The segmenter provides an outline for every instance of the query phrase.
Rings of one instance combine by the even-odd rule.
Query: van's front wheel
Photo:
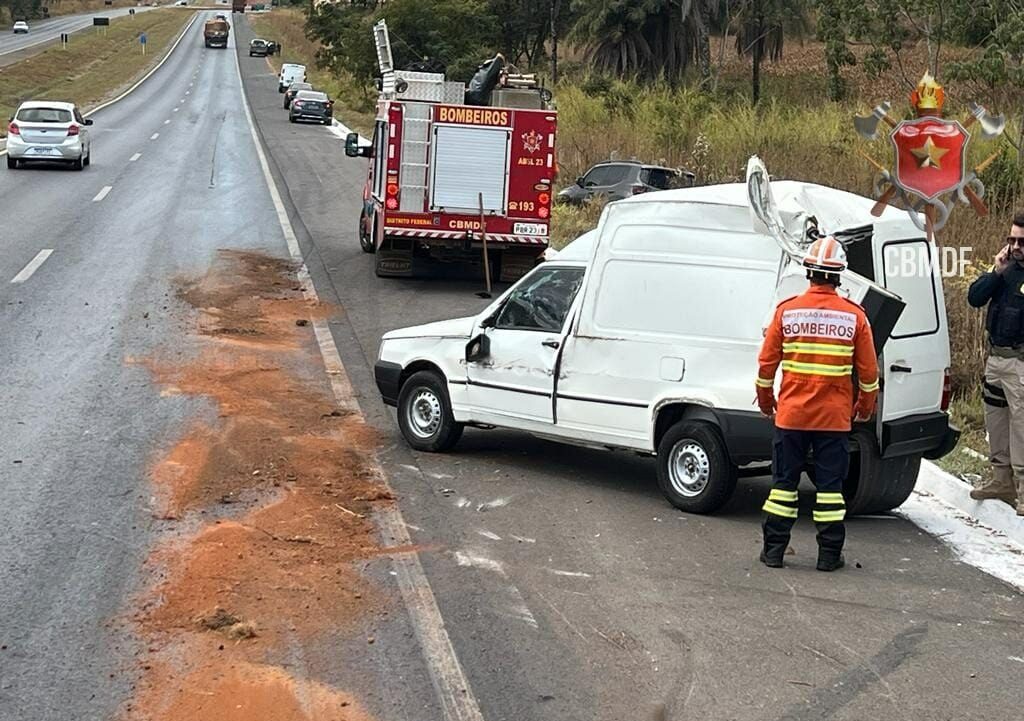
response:
[[[430,371],[420,371],[408,378],[400,390],[398,401],[398,422],[403,435],[410,446],[417,450],[432,452],[443,452],[453,448],[462,435],[464,427],[454,419],[445,382],[437,373]]]
[[[681,421],[670,428],[658,444],[657,463],[659,485],[670,503],[681,510],[694,513],[709,513],[718,509],[728,501],[735,489],[737,472],[728,455],[724,441],[716,428],[709,423],[697,421]]]

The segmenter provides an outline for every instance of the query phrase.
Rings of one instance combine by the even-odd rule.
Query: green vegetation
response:
[[[0,117],[8,118],[23,100],[43,98],[73,101],[87,108],[101,102],[136,80],[161,58],[184,26],[191,18],[191,14],[168,9],[160,9],[113,21],[106,33],[101,30],[89,30],[73,36],[68,51],[54,46],[35,56],[0,69]],[[147,32],[147,54],[143,57],[138,37],[141,32]],[[2,130],[6,134],[6,122]]]

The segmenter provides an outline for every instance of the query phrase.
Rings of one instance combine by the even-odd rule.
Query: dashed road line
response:
[[[130,157],[129,162],[134,162],[138,160],[141,156],[141,155],[142,154],[137,152]]]
[[[173,112],[177,112],[179,111],[179,107],[175,107],[173,110]]]
[[[170,119],[166,119],[164,122],[164,125],[166,125],[170,124],[171,120]]]
[[[108,185],[103,187],[92,200],[95,202],[99,202],[103,200],[110,192],[113,187]]]
[[[159,136],[160,135],[159,132],[155,132],[150,138],[150,140],[156,140]]]
[[[54,251],[51,249],[42,249],[10,282],[16,284],[24,283],[30,278]]]

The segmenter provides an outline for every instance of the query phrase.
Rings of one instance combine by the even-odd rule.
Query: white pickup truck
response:
[[[949,422],[948,329],[935,247],[901,210],[889,208],[877,219],[869,213],[874,201],[831,188],[799,182],[766,183],[762,187],[734,184],[665,191],[608,204],[597,227],[519,281],[479,315],[391,331],[383,336],[374,375],[385,403],[397,406],[400,429],[413,449],[436,452],[452,450],[466,426],[513,428],[558,441],[599,448],[632,450],[655,455],[659,484],[671,504],[690,512],[711,512],[728,501],[743,467],[753,476],[771,459],[772,425],[753,406],[758,350],[776,302],[806,290],[805,274],[796,259],[810,223],[837,235],[847,248],[851,269],[844,274],[841,292],[864,306],[873,325],[882,368],[882,391],[875,419],[853,428],[851,468],[844,490],[851,513],[867,513],[899,507],[913,489],[922,457],[937,458],[953,449],[960,434]]]

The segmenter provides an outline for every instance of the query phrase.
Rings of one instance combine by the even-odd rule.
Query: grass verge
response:
[[[373,131],[375,95],[369,96],[357,87],[350,78],[333,76],[330,72],[317,68],[315,55],[320,44],[307,38],[305,34],[305,13],[299,8],[275,8],[272,12],[246,15],[258,37],[279,42],[284,52],[269,59],[275,70],[279,72],[281,63],[286,62],[300,63],[306,66],[309,82],[316,88],[325,92],[336,101],[335,117],[354,130],[368,137]]]
[[[86,108],[99,104],[139,78],[162,58],[192,15],[171,9],[158,9],[113,22],[106,33],[91,30],[73,36],[68,50],[52,47],[37,55],[15,64],[0,69],[0,118],[9,118],[21,102],[30,99],[71,100]],[[147,53],[143,56],[138,37],[144,31],[147,35]],[[6,135],[6,122],[0,134]]]

